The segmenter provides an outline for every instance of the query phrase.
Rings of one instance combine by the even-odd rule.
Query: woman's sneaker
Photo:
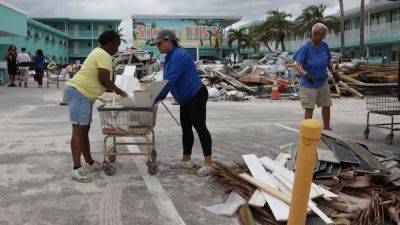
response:
[[[92,165],[90,165],[86,163],[84,166],[85,167],[84,170],[87,174],[88,173],[95,172],[103,170],[103,165],[102,163],[98,161],[94,161]]]
[[[88,177],[86,173],[81,166],[80,168],[72,170],[72,171],[71,175],[73,179],[79,182],[87,183],[92,181],[91,178]]]

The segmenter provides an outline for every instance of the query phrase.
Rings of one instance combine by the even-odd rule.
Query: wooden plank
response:
[[[221,72],[215,69],[216,70],[212,70],[219,76],[224,80],[236,88],[242,91],[244,91],[250,93],[255,94],[255,91],[251,89],[246,85],[236,80],[236,79],[224,74]]]
[[[364,85],[365,83],[351,77],[345,75],[341,75],[343,76],[340,76],[340,78],[342,81],[351,83],[360,85]]]
[[[268,157],[263,157],[259,159],[263,166],[274,172],[276,172],[289,181],[293,183],[294,181],[294,176],[295,176],[294,172],[287,169],[283,167],[278,167],[280,166],[276,165],[274,161]],[[335,194],[313,183],[312,182],[312,187],[310,193],[310,198],[312,199],[318,197],[322,195],[326,198],[335,198],[339,197]]]
[[[339,85],[341,86],[354,95],[362,99],[363,97],[364,99],[364,95],[363,95],[357,91],[353,88],[350,87],[342,81],[339,81]]]
[[[286,221],[288,218],[290,209],[288,205],[283,202],[282,200],[275,195],[278,193],[282,194],[281,197],[284,196],[282,192],[278,191],[271,174],[267,173],[256,156],[252,154],[253,155],[244,155],[242,156],[244,160],[252,175],[257,179],[264,183],[269,185],[274,191],[270,192],[266,192],[265,190],[261,188],[269,206],[277,221]]]
[[[291,155],[286,153],[279,153],[276,159],[275,158],[275,163],[276,161],[277,165],[284,167],[286,163],[288,160],[289,159],[291,158]]]
[[[262,190],[267,193],[275,197],[283,202],[288,206],[290,205],[290,201],[291,201],[290,197],[261,181],[257,179],[252,177],[246,173],[241,173],[243,174],[239,174],[239,177],[254,185]],[[325,223],[330,225],[334,224],[332,220],[324,214],[321,210],[317,208],[316,204],[311,201],[308,202],[308,207],[318,215]]]

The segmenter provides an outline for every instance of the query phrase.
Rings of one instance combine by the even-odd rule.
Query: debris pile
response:
[[[326,224],[352,224],[357,225],[372,224],[383,225],[385,221],[391,221],[399,223],[400,201],[400,159],[396,156],[383,156],[380,152],[378,156],[363,144],[355,141],[342,138],[331,132],[324,132],[318,144],[318,155],[314,173],[314,179],[310,191],[309,214],[315,214]],[[287,221],[290,207],[290,199],[295,173],[295,152],[281,153],[275,161],[268,157],[259,158],[254,155],[243,155],[244,163],[238,162],[229,166],[216,162],[212,167],[212,175],[228,186],[230,192],[238,193],[246,202],[241,203],[236,214],[241,221],[252,216],[262,224],[277,224],[282,221]]]

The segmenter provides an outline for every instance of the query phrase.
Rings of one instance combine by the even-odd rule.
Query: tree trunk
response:
[[[279,36],[278,34],[276,39],[275,37],[275,50],[278,50],[279,40]]]
[[[344,11],[343,0],[339,0],[340,6],[340,34],[341,44],[341,48],[340,50],[343,57],[345,54],[345,41],[344,18]]]
[[[360,59],[364,57],[365,56],[364,49],[364,24],[365,14],[365,10],[364,8],[365,4],[364,0],[361,0],[360,15]]]

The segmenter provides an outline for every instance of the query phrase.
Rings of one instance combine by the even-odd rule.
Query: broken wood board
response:
[[[342,81],[351,83],[355,84],[364,85],[365,83],[351,77],[345,75],[341,75],[343,76],[340,76],[340,78]]]
[[[241,173],[243,174],[239,174],[239,177],[254,185],[262,190],[267,193],[275,197],[283,202],[288,206],[290,205],[290,201],[291,201],[290,197],[272,187],[261,181],[251,176],[246,173]],[[325,223],[330,225],[334,224],[332,220],[321,211],[316,205],[316,204],[311,201],[308,201],[308,207],[318,215]]]
[[[284,167],[285,165],[289,158],[290,160],[291,156],[292,155],[285,153],[279,153],[276,159],[275,160],[276,164],[280,166]]]
[[[330,173],[326,174],[316,175],[315,178],[317,179],[330,178],[339,176],[341,170],[341,166],[338,164],[333,164],[332,167],[332,169]]]
[[[287,180],[292,183],[294,182],[294,178],[295,176],[294,172],[287,169],[283,167],[276,165],[274,161],[268,157],[263,157],[259,159],[263,166],[272,171],[272,172],[276,172],[286,179]],[[319,197],[322,195],[325,198],[335,198],[339,197],[335,194],[313,183],[312,182],[312,187],[310,191],[310,197],[311,199]]]
[[[283,193],[278,191],[271,174],[267,173],[256,156],[254,155],[242,155],[243,158],[252,175],[257,179],[264,183],[269,185],[273,189],[275,190],[275,193],[281,193],[284,197]],[[276,196],[262,189],[264,191],[263,194],[266,199],[269,206],[271,210],[277,221],[286,221],[288,218],[290,209],[288,205]]]
[[[348,91],[354,95],[362,99],[363,97],[364,99],[364,95],[357,91],[353,88],[352,88],[342,81],[339,81],[339,85],[341,86]]]
[[[248,92],[249,93],[255,94],[255,91],[251,89],[246,85],[236,80],[236,79],[226,75],[219,71],[215,69],[216,70],[212,70],[216,73],[224,80],[236,88],[242,91]]]
[[[309,200],[308,203],[308,207],[307,211],[310,211],[310,208],[315,213],[327,224],[333,224],[333,222],[330,218],[326,216],[324,212],[321,211],[313,201]],[[289,191],[291,193],[292,193],[293,183],[291,183],[288,181],[278,173],[274,172],[273,173],[274,177],[278,178],[276,179],[283,183]],[[291,195],[292,194],[288,195],[291,196]]]
[[[391,182],[392,182],[399,179],[400,177],[400,169],[396,167],[390,170],[390,174],[389,178]]]

